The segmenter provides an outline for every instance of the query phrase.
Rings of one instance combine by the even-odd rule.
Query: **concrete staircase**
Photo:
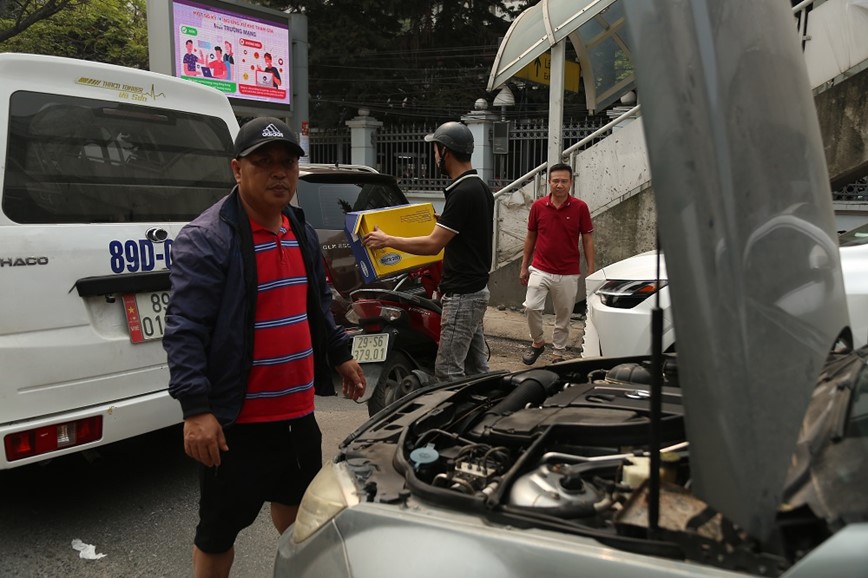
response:
[[[837,188],[868,174],[868,33],[868,3],[848,0],[828,0],[822,3],[802,2],[794,8],[797,26],[802,42],[826,151],[832,188]],[[656,211],[642,125],[640,121],[641,108],[637,106],[625,112],[595,133],[564,151],[563,159],[574,167],[576,176],[575,193],[589,204],[594,222],[597,266],[603,266],[655,247]],[[546,194],[545,165],[541,165],[496,194],[495,219],[495,265],[490,284],[493,305],[519,306],[524,298],[524,287],[517,281],[530,203]],[[836,203],[840,229],[847,229],[868,221],[868,202]],[[608,133],[608,137],[587,148],[596,136]],[[583,287],[578,298],[585,297]]]

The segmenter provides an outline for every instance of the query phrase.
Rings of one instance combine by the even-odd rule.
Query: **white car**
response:
[[[657,282],[657,251],[648,251],[618,262],[598,270],[586,278],[586,294],[587,312],[583,340],[582,357],[615,357],[650,354],[651,348],[651,312],[654,307],[659,307],[664,311],[663,332],[663,352],[671,350],[675,342],[665,264],[661,254],[659,278]]]
[[[583,341],[582,357],[616,357],[651,354],[651,311],[658,306],[663,312],[662,351],[674,352],[676,343],[665,262],[661,254],[658,273],[657,252],[652,250],[628,258],[603,268],[588,276],[586,282],[587,316]],[[839,236],[841,262],[854,348],[868,344],[868,223]]]

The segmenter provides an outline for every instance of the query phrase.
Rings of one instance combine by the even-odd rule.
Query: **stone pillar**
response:
[[[369,116],[370,112],[366,109],[358,109],[358,116],[344,123],[351,129],[351,163],[361,165],[377,168],[377,157],[374,137],[377,129],[383,125],[383,123],[374,118]]]
[[[474,150],[471,160],[473,166],[487,183],[495,177],[495,167],[492,140],[493,123],[499,119],[498,115],[486,110],[477,109],[461,117],[461,121],[469,127],[474,139]]]

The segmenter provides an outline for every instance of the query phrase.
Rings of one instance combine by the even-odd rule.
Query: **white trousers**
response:
[[[556,354],[562,354],[566,348],[569,336],[570,319],[574,308],[580,275],[557,275],[544,272],[529,266],[529,276],[525,304],[530,336],[534,343],[540,343],[544,341],[543,328],[543,312],[547,295],[551,294],[552,304],[555,314],[555,325],[552,337],[553,347]]]

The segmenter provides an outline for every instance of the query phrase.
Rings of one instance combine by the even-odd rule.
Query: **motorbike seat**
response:
[[[438,315],[442,314],[442,307],[439,302],[433,300],[426,297],[422,297],[420,296],[417,304],[423,308],[434,312],[438,314]]]
[[[398,302],[396,303],[413,305],[433,312],[439,315],[442,315],[442,307],[438,302],[423,296],[408,292],[383,289],[374,289],[364,288],[352,292],[351,295],[352,300],[367,299]]]

